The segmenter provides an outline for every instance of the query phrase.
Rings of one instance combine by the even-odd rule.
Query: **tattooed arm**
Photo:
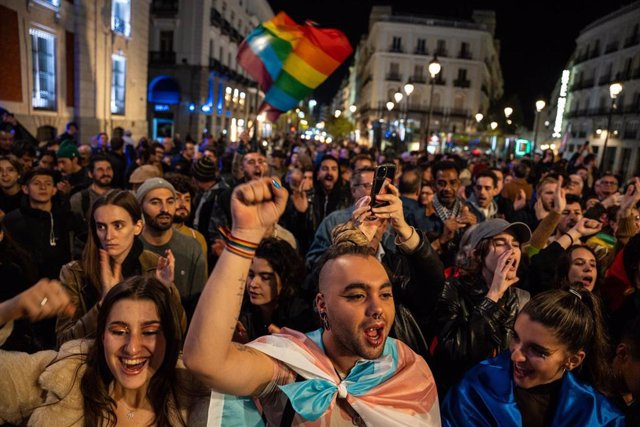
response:
[[[236,343],[232,343],[232,337],[238,320],[247,274],[252,261],[225,249],[216,264],[200,297],[185,341],[183,359],[186,366],[208,386],[219,392],[237,395],[256,395],[272,380],[274,369],[274,361],[263,353]],[[286,205],[287,191],[270,178],[263,178],[239,186],[234,190],[231,201],[231,208],[233,219],[232,236],[251,242],[259,242],[268,227],[276,223]]]

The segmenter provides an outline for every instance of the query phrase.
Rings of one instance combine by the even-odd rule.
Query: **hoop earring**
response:
[[[322,324],[324,330],[330,330],[330,325],[327,317],[327,313],[323,311],[323,312],[320,313],[320,317]]]

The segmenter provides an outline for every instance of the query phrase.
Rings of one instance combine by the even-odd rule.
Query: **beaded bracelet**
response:
[[[223,236],[225,241],[226,247],[230,252],[240,256],[244,258],[251,259],[254,257],[258,244],[241,239],[236,237],[231,234],[231,231],[226,228],[222,227],[218,227],[218,229]]]

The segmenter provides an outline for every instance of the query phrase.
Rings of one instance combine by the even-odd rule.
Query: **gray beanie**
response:
[[[143,200],[147,193],[155,189],[161,188],[165,188],[171,191],[175,198],[176,194],[175,188],[169,182],[162,178],[159,177],[147,178],[142,185],[138,189],[135,196],[139,204],[142,204]]]

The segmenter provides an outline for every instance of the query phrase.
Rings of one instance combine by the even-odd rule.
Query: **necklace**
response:
[[[131,420],[134,418],[137,408],[135,409],[130,408],[123,400],[124,407],[125,405],[125,410],[127,411],[126,415],[129,420]]]

